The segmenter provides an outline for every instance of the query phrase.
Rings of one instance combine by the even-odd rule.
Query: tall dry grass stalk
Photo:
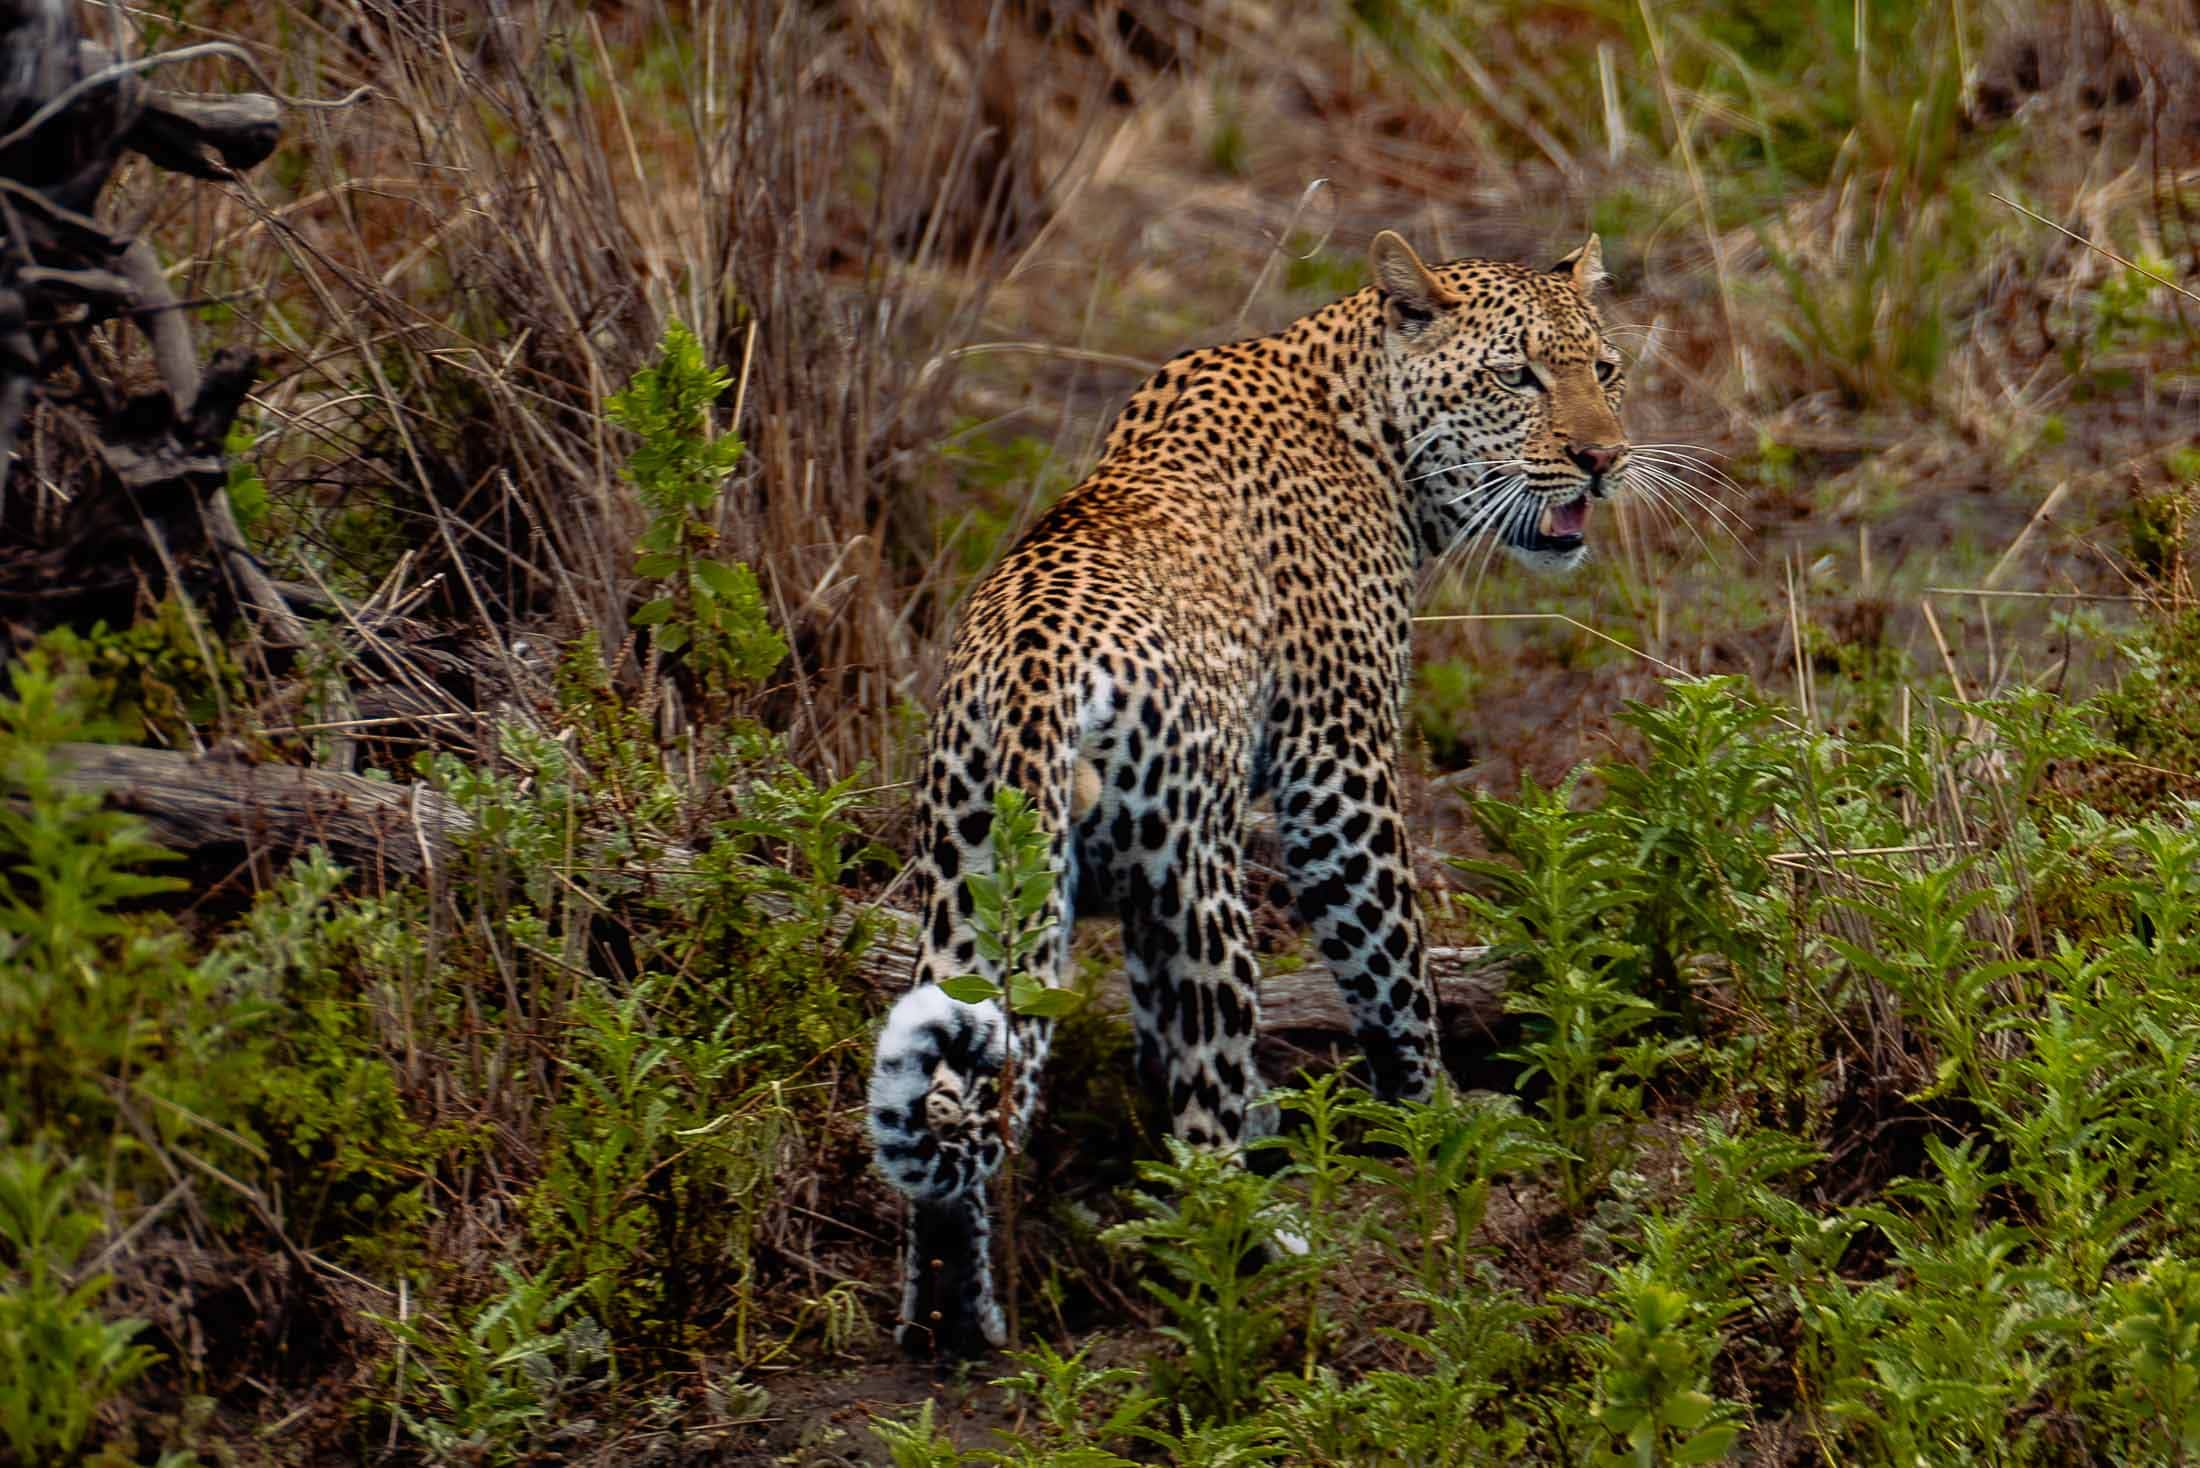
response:
[[[314,561],[361,590],[411,549],[403,590],[432,586],[422,611],[456,618],[499,647],[522,627],[560,638],[592,631],[638,685],[651,678],[628,633],[639,508],[617,469],[630,446],[603,415],[604,400],[648,360],[667,317],[684,319],[738,378],[721,422],[750,448],[726,489],[719,522],[729,552],[754,564],[797,649],[766,701],[804,760],[835,773],[891,761],[887,713],[915,690],[943,591],[934,567],[931,447],[944,432],[958,349],[1044,204],[1031,109],[1003,52],[1013,34],[1000,4],[937,14],[883,2],[841,11],[793,3],[709,3],[608,12],[568,2],[489,9],[347,0],[260,17],[223,16],[295,91],[371,86],[368,107],[294,117],[282,155],[258,178],[175,205],[143,174],[130,177],[120,209],[147,215],[186,291],[224,303],[210,336],[252,345],[269,359],[249,462],[264,477],[297,561]]]

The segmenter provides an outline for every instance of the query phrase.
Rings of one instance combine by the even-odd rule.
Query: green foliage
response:
[[[541,1109],[542,1153],[521,1205],[535,1280],[582,1303],[613,1344],[651,1361],[679,1360],[705,1340],[746,1368],[787,1349],[760,1318],[757,1237],[780,1197],[781,1169],[814,1113],[797,1078],[855,1044],[865,1020],[847,980],[874,928],[846,895],[852,868],[884,857],[858,829],[860,775],[821,784],[793,765],[777,741],[740,719],[698,730],[693,754],[704,780],[687,784],[643,712],[615,687],[591,640],[571,649],[558,674],[562,718],[575,737],[559,742],[517,726],[504,731],[502,771],[443,756],[421,767],[474,817],[465,882],[486,916],[487,950],[454,961],[494,965],[517,1022],[547,1012],[560,1030],[555,1085]],[[590,944],[608,919],[624,934],[619,964],[607,969]],[[831,1329],[847,1335],[831,1300],[817,1304]]]
[[[591,1426],[582,1413],[606,1383],[611,1359],[606,1334],[588,1316],[571,1313],[579,1288],[560,1293],[547,1281],[526,1278],[508,1265],[498,1266],[505,1293],[480,1305],[463,1328],[445,1327],[425,1318],[381,1319],[403,1348],[394,1360],[395,1416],[405,1431],[434,1461],[500,1464],[539,1460],[547,1450]]]
[[[1322,240],[1302,230],[1293,230],[1285,240],[1284,284],[1291,293],[1310,297],[1323,302],[1350,294],[1366,284],[1366,264],[1364,258],[1354,251],[1326,246]]]
[[[668,656],[686,649],[713,709],[721,708],[735,686],[758,682],[778,666],[788,652],[784,637],[769,623],[759,583],[747,565],[709,556],[718,536],[712,515],[725,480],[744,451],[737,435],[712,433],[713,410],[731,383],[725,370],[707,365],[699,340],[677,320],[666,327],[656,365],[639,371],[627,387],[606,399],[606,416],[637,434],[640,442],[622,470],[650,513],[634,567],[636,576],[659,583],[659,593],[632,614],[633,626],[654,628],[657,649]]]
[[[99,1216],[71,1201],[85,1179],[82,1162],[56,1168],[41,1147],[0,1148],[0,1430],[13,1460],[32,1468],[76,1462],[91,1443],[99,1410],[159,1360],[149,1347],[130,1344],[142,1327],[138,1320],[103,1320],[95,1306],[113,1282],[109,1273],[80,1274],[84,1250],[104,1232]]]
[[[82,738],[116,737],[131,743],[151,738],[186,745],[194,732],[219,723],[227,710],[243,701],[241,672],[227,650],[180,599],[169,597],[119,631],[98,620],[86,632],[65,626],[52,629],[38,641],[45,667],[69,686],[72,706],[88,727]]]
[[[1389,1329],[1385,1332],[1409,1353],[1403,1368],[1376,1369],[1354,1380],[1325,1365],[1302,1377],[1271,1376],[1266,1421],[1272,1422],[1290,1461],[1395,1465],[1399,1468],[1468,1468],[1485,1463],[1525,1461],[1532,1430],[1528,1412],[1501,1410],[1510,1384],[1532,1353],[1525,1325],[1544,1312],[1523,1304],[1511,1293],[1484,1277],[1459,1294],[1439,1296],[1408,1289],[1402,1298],[1427,1312],[1430,1324],[1419,1330]]]
[[[1607,1440],[1581,1461],[1603,1465],[1704,1464],[1723,1460],[1739,1429],[1734,1405],[1721,1403],[1704,1389],[1719,1339],[1716,1325],[1682,1287],[1663,1279],[1647,1261],[1622,1270],[1608,1270],[1611,1289],[1588,1303],[1612,1320],[1609,1334],[1596,1346],[1598,1365],[1591,1419]]]
[[[2116,687],[2100,699],[2107,732],[2116,744],[2140,761],[2177,770],[2200,768],[2200,607],[2168,611],[2147,637],[2128,641],[2122,649],[2129,665]]]
[[[2106,275],[2083,300],[2085,309],[2061,337],[2063,367],[2074,377],[2080,399],[2133,387],[2136,369],[2146,362],[2146,349],[2181,341],[2187,364],[2200,359],[2200,333],[2165,282],[2178,280],[2178,267],[2153,250],[2136,250],[2137,259]],[[2178,462],[2191,464],[2191,449],[2171,450],[2171,476],[2188,481],[2194,476],[2178,471]]]
[[[741,720],[714,729],[699,791],[677,781],[642,712],[613,689],[592,641],[582,640],[561,669],[561,699],[576,748],[516,726],[503,731],[506,774],[448,756],[423,759],[421,770],[462,804],[477,821],[471,877],[488,900],[510,902],[499,918],[535,978],[564,990],[560,966],[581,955],[585,931],[604,911],[617,910],[639,944],[629,971],[664,976],[654,1001],[666,1025],[706,1032],[727,1021],[748,1057],[729,1074],[729,1083],[801,1067],[809,1056],[849,1041],[864,1022],[844,982],[874,931],[873,920],[850,905],[843,883],[852,867],[885,857],[858,829],[861,774],[820,785],[793,764],[777,742]],[[675,863],[674,848],[700,846]]]
[[[995,787],[991,834],[993,871],[973,870],[964,878],[973,898],[972,924],[979,957],[1004,976],[1000,984],[974,974],[953,978],[941,986],[950,997],[972,1005],[1005,996],[1014,1011],[1048,1019],[1062,1018],[1078,1007],[1081,997],[1076,989],[1048,982],[1051,976],[1032,973],[1032,965],[1052,937],[1058,921],[1048,912],[1058,885],[1050,863],[1050,839],[1039,824],[1037,811],[1023,791],[1005,784]]]
[[[2200,1455],[2200,1276],[2188,1262],[2164,1255],[2151,1260],[2142,1273],[2122,1285],[2114,1292],[2111,1334],[2136,1401],[2111,1392],[2110,1401],[2124,1400],[2134,1411],[2134,1436],[2165,1461],[2180,1461]]]
[[[1161,1363],[1156,1378],[1187,1423],[1208,1419],[1235,1420],[1253,1397],[1283,1334],[1282,1304],[1300,1293],[1305,1278],[1318,1264],[1298,1243],[1306,1233],[1289,1198],[1270,1180],[1240,1166],[1236,1159],[1171,1140],[1168,1161],[1140,1163],[1140,1178],[1159,1189],[1135,1195],[1140,1217],[1109,1229],[1103,1238],[1115,1246],[1140,1252],[1169,1275],[1169,1282],[1148,1278],[1141,1285],[1169,1314],[1159,1333],[1180,1348],[1182,1357]]]
[[[1447,1088],[1431,1104],[1410,1106],[1371,1102],[1356,1105],[1351,1113],[1368,1124],[1364,1140],[1377,1154],[1356,1160],[1356,1171],[1378,1198],[1389,1200],[1419,1246],[1416,1274],[1421,1288],[1434,1298],[1446,1298],[1465,1290],[1493,1179],[1534,1173],[1543,1163],[1571,1161],[1570,1154],[1522,1116],[1508,1098],[1454,1096]],[[1404,1239],[1376,1224],[1369,1226],[1401,1257],[1411,1257]],[[1394,1148],[1395,1161],[1383,1155]]]
[[[894,1468],[956,1468],[967,1460],[959,1450],[953,1437],[936,1423],[936,1401],[927,1398],[908,1420],[878,1419],[871,1422],[870,1431],[887,1450]]]
[[[1840,0],[1790,0],[1772,6],[1720,4],[1685,13],[1637,11],[1658,18],[1670,81],[1690,97],[1720,99],[1732,122],[1696,146],[1709,151],[1722,225],[1754,227],[1780,284],[1775,331],[1810,376],[1836,387],[1855,405],[1929,401],[1952,338],[1948,323],[1974,280],[1982,240],[1981,193],[1965,123],[1963,57],[1977,40],[1963,7],[1929,2],[1855,6]],[[1822,250],[1823,229],[1789,234],[1776,222],[1797,187],[1819,188],[1838,201],[1834,227],[1848,244],[1836,253]],[[1645,129],[1658,136],[1696,123],[1662,115]]]
[[[1974,195],[1956,168],[1962,86],[1952,47],[1934,38],[1924,43],[1939,60],[1921,98],[1886,99],[1902,109],[1899,123],[1887,129],[1885,152],[1862,146],[1844,151],[1835,163],[1853,197],[1869,200],[1869,212],[1854,220],[1861,252],[1830,270],[1760,236],[1785,288],[1787,313],[1779,333],[1804,364],[1831,379],[1854,405],[1929,401],[1950,342],[1948,324],[1959,292],[1968,284],[1982,231]]]
[[[1112,1445],[1126,1448],[1157,1434],[1144,1424],[1164,1402],[1141,1388],[1143,1373],[1128,1367],[1101,1367],[1090,1364],[1091,1344],[1066,1357],[1042,1342],[1016,1357],[1025,1369],[997,1380],[996,1385],[1029,1404],[1038,1430],[1020,1446],[1025,1453],[1042,1453],[1047,1463],[1083,1463],[1095,1468],[1113,1468],[1130,1460],[1116,1456]],[[1031,1461],[1004,1455],[983,1457],[980,1461]]]
[[[1525,781],[1518,806],[1480,797],[1472,808],[1493,849],[1512,855],[1516,863],[1462,859],[1454,864],[1493,887],[1495,898],[1465,893],[1461,903],[1494,929],[1500,951],[1531,963],[1537,981],[1507,996],[1507,1009],[1535,1017],[1520,1048],[1507,1057],[1524,1061],[1520,1085],[1543,1080],[1539,1103],[1548,1120],[1550,1139],[1565,1151],[1558,1161],[1563,1197],[1573,1207],[1602,1185],[1627,1123],[1642,1110],[1641,1082],[1687,1046],[1684,1041],[1626,1040],[1658,1014],[1655,1004],[1630,990],[1614,969],[1639,957],[1637,946],[1610,936],[1605,917],[1644,902],[1645,894],[1619,833],[1594,815],[1571,810],[1572,781],[1546,792]]]
[[[397,911],[379,904],[345,902],[340,895],[345,872],[316,849],[260,895],[242,921],[215,940],[197,966],[204,981],[227,1000],[227,1013],[194,1060],[238,1106],[236,1125],[259,1144],[257,1156],[290,1202],[291,1225],[307,1238],[341,1240],[368,1258],[413,1253],[412,1235],[426,1215],[423,1173],[440,1159],[464,1154],[479,1144],[478,1129],[461,1124],[428,1126],[416,1119],[404,1098],[397,1068],[381,1049],[374,1025],[346,971],[352,964],[369,973],[399,936]],[[199,1100],[207,1115],[226,1114]]]
[[[1671,683],[1661,705],[1627,702],[1616,718],[1641,736],[1645,752],[1639,762],[1608,762],[1600,771],[1611,793],[1598,815],[1624,848],[1639,891],[1628,930],[1635,951],[1621,965],[1636,972],[1641,989],[1677,1009],[1691,1004],[1681,971],[1689,957],[1710,951],[1743,968],[1759,967],[1780,926],[1778,914],[1765,911],[1773,873],[1767,859],[1776,846],[1772,814],[1799,786],[1797,761],[1814,757],[1806,741],[1774,741],[1772,713],[1736,679]]]
[[[1410,709],[1414,725],[1427,745],[1431,761],[1439,768],[1452,769],[1462,766],[1469,758],[1468,730],[1472,727],[1471,713],[1484,682],[1481,670],[1464,658],[1423,662],[1416,667],[1414,688]]]
[[[239,528],[248,539],[255,539],[270,518],[271,506],[267,484],[248,458],[254,443],[254,432],[241,415],[231,426],[223,446],[227,468],[226,493]]]
[[[975,577],[999,556],[1010,533],[1031,513],[1052,504],[1075,481],[1071,467],[1058,456],[1051,440],[1028,434],[1004,436],[989,432],[981,419],[960,419],[941,445],[941,455],[955,477],[960,506],[951,531],[962,572]]]
[[[2125,512],[2132,559],[2137,569],[2152,582],[2167,584],[2175,583],[2184,564],[2187,521],[2191,506],[2191,492],[2182,489],[2174,493],[2134,495]]]
[[[146,841],[139,821],[104,809],[98,797],[64,792],[54,776],[52,745],[84,734],[74,686],[35,653],[14,668],[14,699],[0,701],[0,781],[19,798],[0,803],[0,858],[10,878],[0,894],[0,1107],[20,1137],[49,1137],[77,1147],[101,1132],[112,1115],[112,1087],[142,1080],[170,1054],[168,1022],[191,1012],[204,996],[173,926],[159,917],[126,914],[125,906],[178,889],[182,883],[144,870],[167,855]]]
[[[645,980],[619,999],[592,985],[576,994],[570,1013],[576,1028],[571,1053],[562,1060],[571,1085],[550,1119],[558,1143],[527,1207],[532,1234],[547,1250],[551,1275],[584,1291],[597,1316],[625,1336],[640,1335],[674,1347],[699,1306],[733,1292],[733,1351],[743,1363],[752,1359],[753,1239],[795,1118],[769,1086],[739,1092],[730,1083],[761,1052],[735,1045],[731,1016],[697,1034],[656,1014],[656,985]]]

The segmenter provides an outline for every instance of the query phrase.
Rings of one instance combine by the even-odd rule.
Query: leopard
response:
[[[1165,362],[1128,396],[1087,476],[1039,517],[970,593],[946,655],[920,774],[910,878],[919,930],[912,980],[879,1029],[867,1100],[875,1167],[906,1199],[897,1341],[913,1356],[976,1357],[1009,1339],[994,1280],[991,1182],[1036,1115],[1055,1022],[992,997],[965,1003],[941,986],[969,975],[1004,981],[978,926],[974,880],[996,872],[996,790],[1022,791],[1045,848],[1049,884],[1029,973],[1050,986],[1071,981],[1073,921],[1111,914],[1120,924],[1140,1085],[1163,1104],[1176,1139],[1241,1158],[1267,1110],[1254,1056],[1261,1009],[1245,865],[1252,807],[1265,800],[1274,819],[1288,899],[1334,976],[1375,1094],[1407,1103],[1429,1099],[1442,1070],[1423,919],[1403,807],[1401,747],[1415,605],[1430,581],[1475,547],[1557,574],[1584,563],[1591,506],[1625,489],[1631,453],[1621,417],[1628,372],[1593,299],[1606,273],[1596,235],[1549,268],[1478,258],[1428,265],[1395,230],[1370,242],[1368,285],[1266,336],[1189,350]]]

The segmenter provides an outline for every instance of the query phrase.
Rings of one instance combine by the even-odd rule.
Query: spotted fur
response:
[[[1602,271],[1595,237],[1549,271],[1477,259],[1428,268],[1395,233],[1372,244],[1372,285],[1267,337],[1191,351],[1164,365],[1130,397],[1092,474],[1042,518],[975,591],[949,655],[923,778],[920,844],[912,862],[924,931],[913,983],[880,1034],[869,1116],[880,1169],[910,1200],[900,1338],[913,1349],[971,1353],[1005,1338],[992,1286],[987,1186],[1004,1153],[1000,1077],[1012,1060],[1010,1130],[1020,1135],[1035,1111],[1052,1025],[946,997],[941,981],[991,968],[976,950],[970,875],[991,870],[992,793],[1002,781],[1028,793],[1059,877],[1045,916],[1055,935],[1038,967],[1051,984],[1067,976],[1069,915],[1108,912],[1121,918],[1141,1073],[1164,1089],[1175,1134],[1193,1145],[1232,1148],[1247,1137],[1258,1088],[1253,1056],[1260,1001],[1239,864],[1249,803],[1272,800],[1296,905],[1335,974],[1380,1094],[1416,1100],[1430,1093],[1438,1066],[1422,929],[1400,803],[1398,748],[1415,591],[1448,555],[1497,546],[1547,571],[1580,563],[1588,508],[1624,471],[1623,372],[1589,297]]]

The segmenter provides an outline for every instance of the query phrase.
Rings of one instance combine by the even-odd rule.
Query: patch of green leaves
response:
[[[98,1215],[74,1203],[86,1170],[82,1162],[57,1167],[42,1147],[0,1148],[0,1435],[12,1460],[35,1468],[79,1462],[97,1440],[97,1420],[102,1408],[160,1359],[151,1348],[133,1343],[142,1322],[103,1319],[96,1306],[114,1281],[108,1272],[82,1273],[79,1266],[90,1245],[105,1232]]]
[[[763,680],[784,659],[788,645],[769,620],[759,584],[749,566],[709,555],[718,538],[713,515],[724,485],[744,451],[738,435],[713,431],[717,404],[730,385],[728,373],[707,363],[699,340],[677,320],[666,327],[656,364],[638,372],[628,386],[606,399],[606,415],[637,435],[639,442],[621,472],[634,485],[651,517],[638,546],[634,575],[657,584],[657,592],[631,615],[633,626],[652,629],[657,650],[668,656],[686,651],[714,708],[722,708],[734,689]]]

